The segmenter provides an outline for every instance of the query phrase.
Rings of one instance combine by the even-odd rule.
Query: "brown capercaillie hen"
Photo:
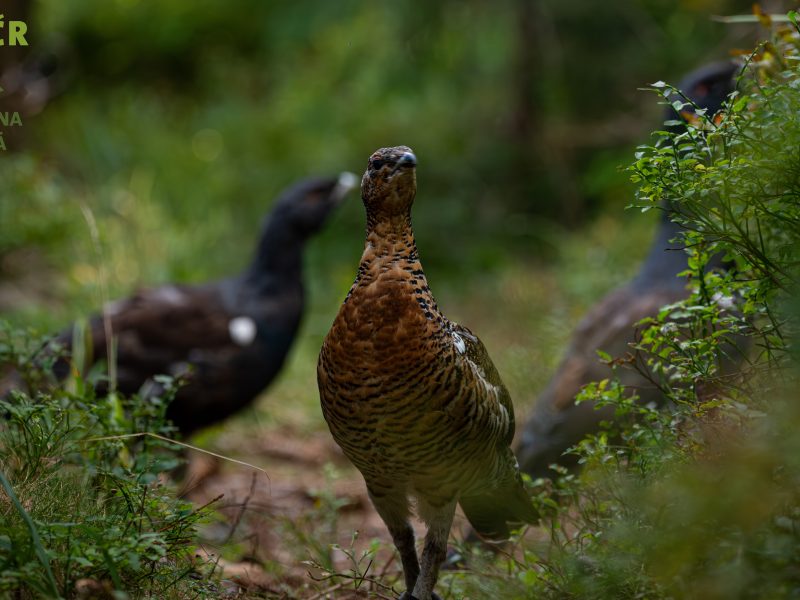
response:
[[[416,193],[415,156],[407,146],[380,149],[371,156],[362,181],[362,198],[367,212],[367,232],[365,248],[355,280],[323,344],[318,362],[318,380],[322,410],[334,438],[364,477],[371,500],[388,529],[401,557],[407,590],[400,599],[429,600],[439,598],[433,591],[445,550],[457,502],[472,525],[484,538],[506,539],[510,524],[534,523],[538,516],[525,490],[510,446],[515,428],[512,401],[482,343],[473,333],[443,316],[430,291],[418,255],[411,224],[411,207]],[[417,514],[429,526],[420,560],[417,556],[413,529],[409,524],[413,497]]]

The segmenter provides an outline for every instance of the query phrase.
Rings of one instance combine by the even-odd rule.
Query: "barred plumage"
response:
[[[533,522],[537,516],[522,483],[510,445],[514,431],[514,415],[510,397],[480,340],[467,329],[445,319],[431,294],[418,256],[409,214],[416,190],[415,157],[408,147],[400,147],[376,150],[362,181],[362,196],[367,212],[367,241],[356,278],[324,342],[319,358],[318,379],[323,412],[335,440],[363,475],[373,503],[389,529],[402,560],[408,592],[402,596],[425,600],[438,597],[432,592],[445,551],[456,502],[460,502],[470,522],[482,534],[498,539],[508,535],[508,523]],[[429,527],[419,568],[410,522],[411,496],[417,499],[417,512]]]

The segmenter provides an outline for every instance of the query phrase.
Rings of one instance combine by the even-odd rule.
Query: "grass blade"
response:
[[[34,522],[22,505],[16,495],[10,483],[7,479],[2,471],[0,471],[0,482],[5,490],[15,508],[22,518],[29,530],[31,540],[38,558],[44,569],[50,589],[53,598],[60,598],[56,582],[51,569],[49,558],[43,546]]]

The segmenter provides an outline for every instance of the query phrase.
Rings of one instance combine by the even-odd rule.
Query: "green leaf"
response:
[[[798,24],[798,20],[797,22],[798,15],[797,11],[792,10],[788,12],[787,17],[797,30],[800,34],[800,27]]]
[[[539,579],[539,575],[534,569],[529,569],[524,571],[519,572],[518,577],[523,584],[527,586],[533,586]]]
[[[610,354],[602,350],[598,349],[596,351],[597,355],[602,361],[607,362],[611,362],[612,358]]]

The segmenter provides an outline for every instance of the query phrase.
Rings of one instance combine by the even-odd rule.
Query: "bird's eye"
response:
[[[380,159],[373,159],[371,162],[371,168],[375,170],[378,170],[382,168],[385,163],[386,162]]]

